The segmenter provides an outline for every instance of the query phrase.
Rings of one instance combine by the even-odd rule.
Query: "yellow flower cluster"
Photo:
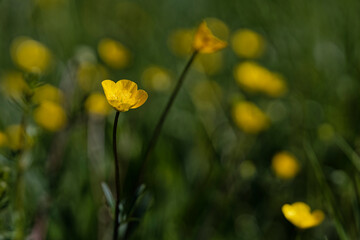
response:
[[[244,131],[246,133],[252,134],[256,134],[268,128],[269,124],[269,120],[267,116],[254,104],[250,102],[245,101],[241,101],[237,103],[236,103],[233,109],[232,113],[234,121],[240,129]]]
[[[104,38],[99,42],[98,47],[98,52],[101,59],[109,66],[115,69],[122,69],[128,66],[130,62],[130,53],[129,51],[124,45],[117,41],[109,38]]]
[[[104,90],[106,98],[109,104],[118,111],[122,112],[126,112],[130,109],[134,109],[139,107],[145,103],[149,95],[143,90],[139,90],[136,83],[129,80],[124,79],[118,81],[116,83],[110,80],[106,80],[102,81],[102,86]]]
[[[257,58],[261,56],[263,54],[265,46],[265,42],[261,35],[251,30],[247,29],[240,29],[235,32],[232,37],[231,42],[232,47],[234,51],[239,57],[250,58]]]
[[[283,95],[287,91],[287,87],[285,82],[280,75],[277,74],[270,71],[254,62],[248,61],[241,63],[236,67],[234,72],[235,78],[240,86],[247,90],[251,92],[259,92],[264,93],[272,97],[278,97]]]
[[[40,126],[49,131],[55,132],[61,129],[66,125],[67,119],[66,114],[64,110],[61,105],[61,103],[63,100],[63,95],[61,91],[55,87],[48,84],[35,88],[33,99],[34,103],[39,104],[37,108],[34,110],[33,115],[35,122]]]
[[[49,49],[41,43],[30,38],[26,37],[19,37],[12,41],[11,48],[11,56],[14,62],[22,69],[28,72],[37,73],[43,73],[48,70],[51,64],[52,58],[51,54]]]
[[[297,173],[299,172],[300,168],[299,164],[295,156],[288,152],[284,151],[278,153],[273,157],[272,162],[272,168],[274,171],[277,177],[284,179],[290,179],[296,176]]]
[[[306,203],[302,202],[296,202],[292,204],[293,205],[287,204],[283,205],[282,209],[283,215],[284,213],[285,218],[298,228],[303,229],[310,228],[318,225],[323,221],[325,216],[323,212],[320,210],[316,210],[312,212],[310,208]]]

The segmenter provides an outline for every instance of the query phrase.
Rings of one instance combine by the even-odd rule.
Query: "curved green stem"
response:
[[[162,128],[166,118],[182,85],[185,79],[185,77],[190,67],[198,53],[197,51],[194,51],[190,58],[181,74],[173,91],[171,96],[170,97],[164,110],[163,111],[161,116],[156,126],[144,155],[143,162],[142,162],[139,174],[139,180],[141,179],[142,175],[151,152],[153,148],[154,148]]]
[[[117,240],[118,238],[119,217],[119,213],[120,195],[120,180],[119,163],[117,155],[117,144],[116,137],[118,121],[120,111],[117,111],[115,116],[113,130],[113,151],[114,155],[115,173],[115,179],[116,197],[115,212],[114,221],[113,240]]]

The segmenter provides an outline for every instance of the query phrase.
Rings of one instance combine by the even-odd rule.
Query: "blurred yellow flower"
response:
[[[138,108],[146,102],[148,95],[144,90],[139,90],[136,83],[129,80],[124,79],[118,81],[116,83],[110,80],[106,80],[102,81],[102,84],[105,94],[108,103],[118,111],[123,112],[127,111],[130,109]]]
[[[190,29],[179,29],[171,33],[168,39],[168,45],[170,49],[176,56],[181,57],[185,57],[191,54],[192,49],[192,45],[194,33],[194,30]]]
[[[171,85],[172,79],[170,73],[165,69],[161,67],[156,66],[153,66],[146,68],[142,75],[142,82],[145,87],[150,89],[154,89],[156,91],[165,91],[169,89]]]
[[[311,213],[311,209],[310,208],[306,203],[302,202],[296,202],[291,205],[290,204],[286,204],[282,206],[282,211],[286,219],[292,223],[294,225],[299,228],[304,229],[314,227],[318,225],[323,221],[325,216],[323,212],[320,210],[316,210]]]
[[[66,125],[67,119],[65,112],[62,107],[58,104],[47,100],[41,102],[39,106],[35,109],[33,114],[35,122],[40,126],[49,131],[57,131],[61,129]]]
[[[251,30],[247,29],[240,29],[235,32],[232,37],[231,41],[232,47],[235,53],[241,57],[250,58],[256,58],[262,55],[264,51],[265,43],[265,42],[261,35]]]
[[[250,102],[245,101],[241,101],[241,102],[236,103],[233,109],[232,113],[234,121],[240,129],[244,131],[245,133],[256,134],[268,128],[269,124],[269,121],[267,116],[254,104]]]
[[[56,103],[60,103],[62,102],[64,98],[63,94],[61,90],[49,84],[46,84],[34,89],[34,94],[32,97],[33,102],[38,104],[44,101],[50,101]]]
[[[270,71],[254,62],[248,61],[241,63],[236,67],[234,72],[235,78],[240,85],[246,90],[252,92],[261,92],[266,94],[272,97],[279,97],[283,95],[287,91],[287,87],[285,82],[280,75],[270,72]]]
[[[227,43],[214,36],[210,29],[208,27],[205,21],[203,21],[199,26],[196,33],[194,38],[193,45],[194,50],[199,52],[200,53],[212,53],[222,49],[226,47]]]
[[[48,48],[41,43],[30,38],[26,37],[19,37],[12,41],[11,48],[11,55],[14,62],[21,68],[26,71],[36,73],[42,73],[46,71],[50,66],[52,57],[50,52]]]
[[[7,145],[10,149],[15,150],[19,150],[23,148],[26,142],[26,144],[29,144],[30,143],[30,139],[26,134],[22,126],[20,125],[11,125],[6,128],[5,133],[6,133]]]
[[[110,108],[104,95],[100,93],[93,93],[86,99],[85,104],[85,109],[86,109],[88,113],[92,114],[105,116],[106,115],[110,112],[111,108]]]
[[[299,164],[295,156],[288,152],[284,151],[278,153],[273,157],[272,162],[272,168],[274,171],[277,177],[284,179],[290,179],[292,178],[299,172],[300,168]]]
[[[24,93],[25,93],[31,90],[30,89],[28,85],[24,79],[22,73],[18,72],[8,72],[2,76],[2,92],[7,96],[13,98],[19,98],[23,97]]]
[[[8,140],[7,141],[7,137],[5,133],[1,132],[0,133],[0,147],[2,147],[6,145]]]
[[[99,79],[103,79],[107,78],[108,74],[107,71],[104,66],[100,64],[96,64],[89,62],[84,62],[79,65],[79,67],[77,71],[77,77],[78,83],[81,89],[88,92],[89,91],[96,89],[99,85]]]
[[[124,68],[128,66],[130,62],[130,53],[128,49],[119,42],[115,40],[108,38],[104,38],[99,42],[98,47],[98,52],[101,59],[109,66],[115,69],[120,69]]]

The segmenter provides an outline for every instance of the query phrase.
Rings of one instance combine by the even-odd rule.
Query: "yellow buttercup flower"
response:
[[[100,93],[93,93],[86,99],[85,104],[85,109],[86,109],[88,113],[93,114],[105,116],[106,115],[110,112],[111,108],[110,108],[104,95]]]
[[[98,45],[98,50],[100,58],[108,65],[113,68],[116,69],[120,69],[124,68],[128,66],[130,61],[130,53],[129,51],[124,45],[117,41],[109,38],[105,38],[100,41]]]
[[[24,94],[30,91],[30,89],[28,85],[24,79],[22,73],[18,72],[8,72],[2,76],[2,86],[1,86],[3,94],[5,95],[12,98],[20,98],[24,96]]]
[[[33,102],[36,103],[40,103],[44,101],[50,101],[56,103],[60,103],[62,102],[64,97],[62,91],[59,89],[49,84],[46,84],[39,87],[34,90],[34,94],[32,97]]]
[[[236,103],[233,109],[232,116],[233,114],[234,121],[240,129],[247,133],[254,134],[256,134],[268,128],[269,124],[269,121],[267,116],[254,104],[250,102],[245,101],[241,101],[241,102]]]
[[[281,76],[277,74],[270,71],[254,62],[247,61],[242,63],[241,63],[236,67],[234,72],[235,78],[241,87],[242,86],[245,90],[252,92],[261,92],[266,94],[272,97],[280,97],[285,93],[287,89],[285,81],[283,80]]]
[[[58,104],[50,101],[44,101],[40,103],[40,104],[34,111],[34,119],[36,123],[45,129],[49,131],[57,131],[63,128],[66,124],[67,120],[65,112],[62,107]]]
[[[25,71],[36,73],[42,73],[46,71],[50,66],[52,57],[50,52],[48,48],[41,43],[30,38],[26,37],[18,37],[12,42],[11,47],[11,55],[14,62]]]
[[[237,30],[233,35],[231,41],[232,47],[234,51],[238,56],[248,58],[256,58],[262,55],[264,51],[265,46],[265,42],[261,35],[251,30],[247,29],[240,29],[242,30]]]
[[[212,53],[222,49],[226,47],[227,43],[214,36],[210,29],[208,27],[205,21],[199,25],[199,26],[196,33],[194,38],[193,45],[194,50],[199,52],[202,53]]]
[[[139,90],[136,83],[129,80],[124,79],[118,81],[116,83],[110,80],[106,80],[102,81],[102,84],[105,94],[108,103],[118,111],[123,112],[127,111],[130,109],[138,108],[146,102],[148,95],[144,90]]]
[[[298,172],[300,168],[299,164],[296,158],[291,153],[284,151],[278,153],[273,157],[272,162],[272,168],[274,171],[277,177],[284,179],[290,179],[294,177]]]
[[[310,208],[306,203],[302,202],[296,202],[291,205],[290,204],[286,204],[282,206],[282,211],[286,219],[292,223],[294,225],[299,228],[304,229],[314,227],[318,225],[323,221],[325,216],[323,212],[320,210],[316,210],[312,212]]]

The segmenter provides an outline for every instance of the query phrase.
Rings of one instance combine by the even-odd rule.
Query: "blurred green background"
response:
[[[128,203],[141,159],[158,119],[189,56],[193,33],[204,18],[228,43],[228,47],[216,53],[199,55],[192,67],[169,115],[145,171],[144,190],[133,221],[137,223],[130,239],[241,239],[245,240],[268,239],[360,239],[360,157],[360,82],[360,2],[355,0],[303,1],[268,1],[262,0],[240,1],[110,0],[0,0],[0,73],[1,77],[0,116],[0,239],[112,239],[112,212],[103,190],[114,191],[114,173],[111,137],[115,110],[109,108],[103,96],[101,80],[131,79],[150,94],[147,102],[138,109],[120,114],[118,135],[124,206]],[[323,222],[314,228],[299,230],[286,219],[281,210],[284,203],[305,202],[313,209],[321,209],[325,215]],[[22,144],[14,135],[14,124],[27,127]],[[279,153],[285,153],[286,163],[275,165],[274,158]],[[124,223],[120,229],[123,235],[128,225]]]

